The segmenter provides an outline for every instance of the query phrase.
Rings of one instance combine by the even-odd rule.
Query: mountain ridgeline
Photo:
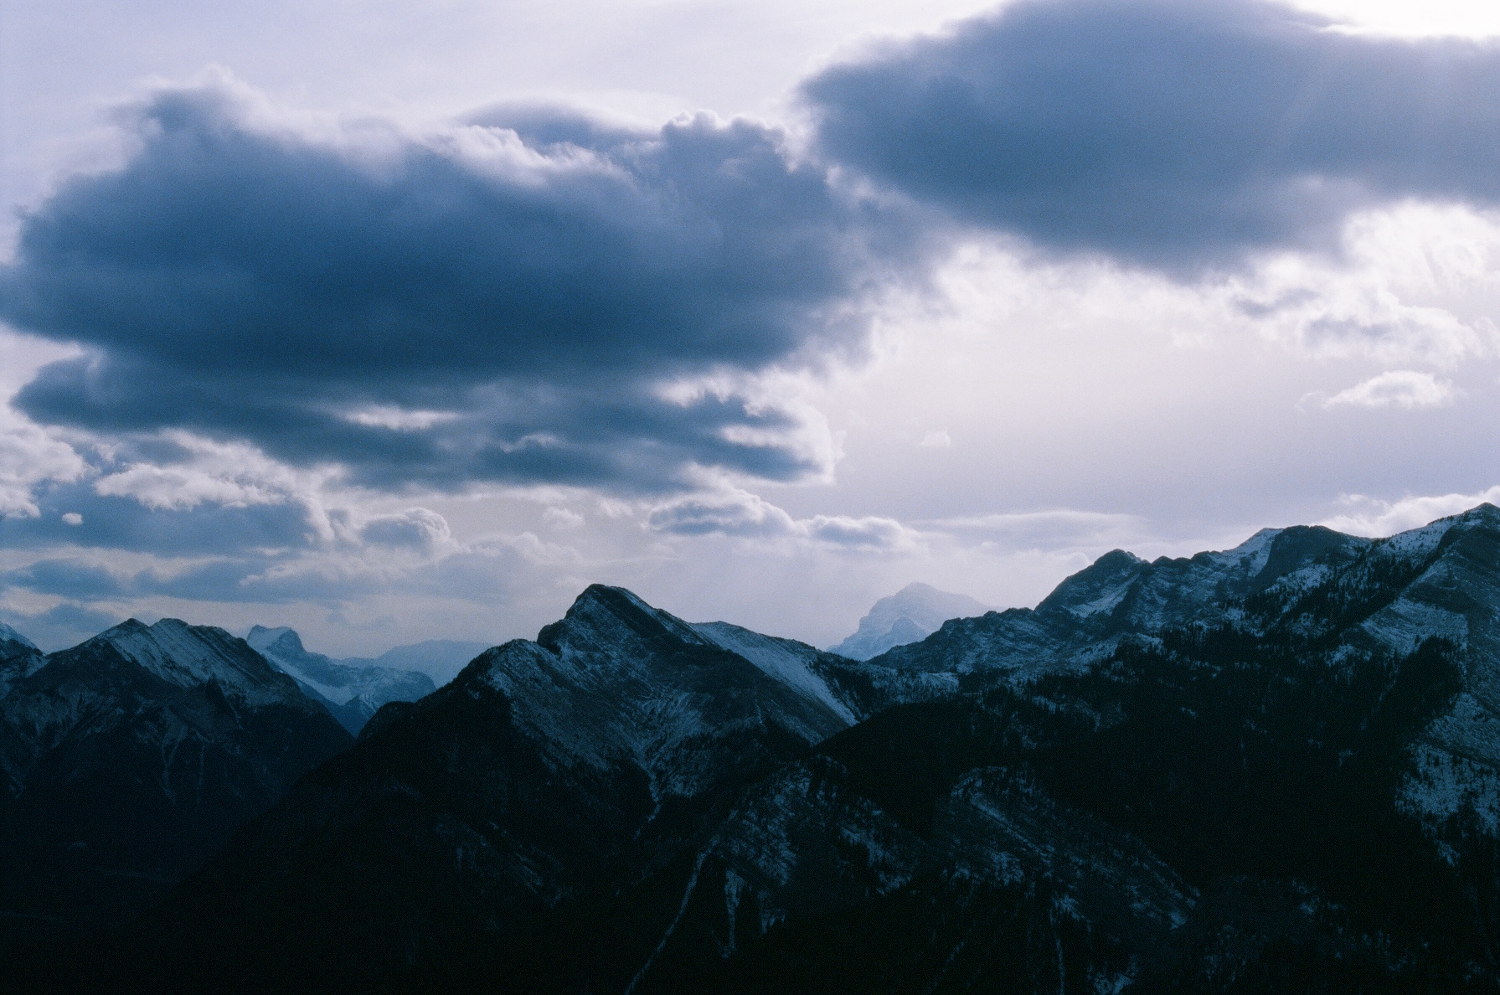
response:
[[[1068,579],[1036,607],[951,619],[925,638],[861,661],[723,623],[689,624],[616,587],[590,586],[556,624],[478,655],[450,682],[416,701],[384,703],[349,746],[314,764],[144,916],[104,937],[98,957],[35,957],[21,970],[59,990],[701,992],[1493,992],[1500,983],[1500,509],[1486,505],[1393,538],[1375,541],[1308,526],[1262,531],[1234,550],[1147,562],[1117,550]],[[6,734],[28,728],[25,709],[71,699],[36,682],[59,664],[8,630],[0,632]],[[43,779],[36,761],[7,762],[7,814]],[[345,735],[285,673],[258,674]],[[215,676],[198,694],[249,702]],[[6,817],[12,840],[40,831]]]
[[[334,661],[325,655],[306,651],[296,631],[284,627],[271,629],[256,625],[249,632],[245,641],[277,669],[293,677],[304,694],[318,702],[353,735],[357,735],[378,708],[391,701],[414,701],[437,689],[433,680],[423,673],[381,666],[373,662]],[[477,647],[468,657],[476,655],[484,647]]]
[[[0,907],[7,938],[89,929],[136,914],[224,845],[237,828],[275,803],[300,776],[349,747],[353,739],[325,710],[245,643],[222,630],[166,619],[148,627],[132,619],[70,649],[45,656],[10,630],[0,638],[0,743]]]

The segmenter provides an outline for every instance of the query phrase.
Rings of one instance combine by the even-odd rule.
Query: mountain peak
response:
[[[627,588],[592,583],[575,599],[562,620],[546,626],[539,632],[536,643],[559,652],[568,643],[596,643],[622,639],[654,641],[665,636],[693,645],[709,644],[708,640],[687,623],[664,611],[653,607]]]
[[[133,617],[82,644],[78,649],[103,644],[110,646],[127,659],[165,681],[186,688],[214,681],[227,690],[233,690],[254,704],[293,699],[305,702],[293,683],[277,671],[244,641],[217,627],[191,625],[179,619],[165,617],[149,627]]]
[[[246,637],[246,642],[253,648],[262,653],[274,649],[299,655],[305,652],[300,636],[293,628],[283,626],[271,628],[254,624]]]
[[[34,650],[37,649],[36,645],[25,636],[7,624],[0,622],[0,641],[5,641],[17,643]]]
[[[1469,525],[1481,524],[1500,527],[1500,507],[1488,502],[1484,502],[1454,517],[1456,521]]]
[[[936,630],[948,619],[981,615],[991,610],[988,606],[966,595],[942,591],[923,582],[912,582],[895,594],[879,600],[861,620],[855,633],[830,650],[852,659],[867,660],[895,646],[917,641]]]

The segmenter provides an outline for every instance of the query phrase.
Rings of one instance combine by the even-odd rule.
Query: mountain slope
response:
[[[350,737],[288,677],[275,671],[245,643],[222,630],[165,619],[149,627],[132,619],[78,646],[31,661],[0,702],[4,731],[5,814],[0,852],[0,904],[12,924],[27,921],[79,928],[129,916],[214,852],[241,823],[267,809],[300,775],[349,746]]]
[[[1057,667],[1085,665],[1108,655],[1122,635],[1148,633],[1167,626],[1237,619],[1236,604],[1280,583],[1280,590],[1302,590],[1357,559],[1372,543],[1316,526],[1263,530],[1237,548],[1223,552],[1202,552],[1190,558],[1161,558],[1149,563],[1123,550],[1112,551],[1064,581],[1034,609],[1014,609],[950,621],[921,642],[892,649],[871,661],[897,669],[969,672],[1003,668],[1023,678]]]
[[[1039,607],[950,621],[924,641],[862,663],[718,622],[692,626],[617,588],[590,587],[558,624],[480,655],[452,683],[414,704],[387,704],[351,750],[314,771],[117,947],[114,969],[158,989],[403,990],[569,992],[786,991],[1492,992],[1500,982],[1500,832],[1489,802],[1495,781],[1493,691],[1500,662],[1500,509],[1487,506],[1378,542],[1310,527],[1263,531],[1237,549],[1149,563],[1117,551],[1063,582]]]
[[[176,895],[152,928],[212,966],[210,974],[242,978],[249,989],[285,972],[345,987],[375,986],[466,960],[473,950],[517,943],[535,952],[537,924],[573,921],[557,910],[606,906],[618,885],[669,864],[695,827],[754,779],[851,724],[850,711],[795,660],[812,648],[773,640],[747,650],[754,659],[722,647],[746,638],[709,626],[717,640],[621,589],[593,586],[580,595],[563,620],[543,628],[536,641],[515,640],[478,656],[452,683],[414,704],[387,704],[368,725],[355,748],[312,774]],[[652,923],[670,917],[665,905],[619,926],[645,943]],[[532,952],[514,977],[553,970]]]

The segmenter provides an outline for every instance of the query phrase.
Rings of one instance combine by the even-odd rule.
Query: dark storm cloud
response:
[[[689,463],[784,479],[822,469],[820,457],[785,441],[746,443],[743,432],[793,420],[729,392],[681,404],[660,398],[662,382],[711,373],[745,374],[861,345],[864,326],[855,306],[878,278],[867,211],[834,191],[820,169],[792,164],[776,131],[750,123],[684,119],[643,135],[546,108],[500,108],[431,136],[414,137],[371,126],[324,138],[254,122],[253,99],[227,82],[161,92],[138,112],[139,149],[119,171],[73,180],[24,220],[16,260],[0,272],[0,316],[21,329],[85,346],[86,356],[50,365],[18,395],[16,404],[34,419],[110,433],[179,427],[254,441],[284,460],[345,463],[358,481],[453,484],[476,479],[602,484],[645,490],[674,486]],[[411,411],[438,411],[442,418],[400,420]]]
[[[101,496],[87,483],[42,487],[34,496],[40,512],[37,516],[0,518],[0,548],[39,549],[61,545],[150,552],[162,556],[232,555],[240,551],[270,548],[309,548],[316,538],[305,506],[295,502],[234,507],[206,502],[190,509],[160,510],[147,507],[131,496]],[[82,516],[80,525],[69,524],[62,516],[70,513]]]
[[[803,85],[824,154],[945,211],[960,224],[990,226],[1021,235],[1047,250],[1102,253],[1137,264],[1187,272],[1237,261],[1247,250],[1332,246],[1347,211],[1389,199],[1413,197],[1495,204],[1500,189],[1500,48],[1454,40],[1387,40],[1334,31],[1314,16],[1247,0],[1136,0],[1023,0],[996,14],[964,23],[946,34],[888,48],[868,60],[831,68]]]

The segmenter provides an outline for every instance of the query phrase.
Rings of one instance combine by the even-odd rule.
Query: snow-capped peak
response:
[[[39,649],[28,638],[10,626],[4,623],[0,623],[0,641],[7,641],[19,643],[24,646],[33,649]]]
[[[128,659],[165,681],[185,687],[199,686],[214,680],[226,690],[234,690],[254,704],[300,696],[258,653],[223,629],[206,626],[191,626],[179,619],[165,618],[148,627],[133,617],[89,641],[106,643]]]
[[[304,652],[303,645],[297,632],[289,627],[282,626],[271,628],[258,625],[253,625],[246,637],[246,642],[254,649],[262,653],[279,645],[298,653]]]

